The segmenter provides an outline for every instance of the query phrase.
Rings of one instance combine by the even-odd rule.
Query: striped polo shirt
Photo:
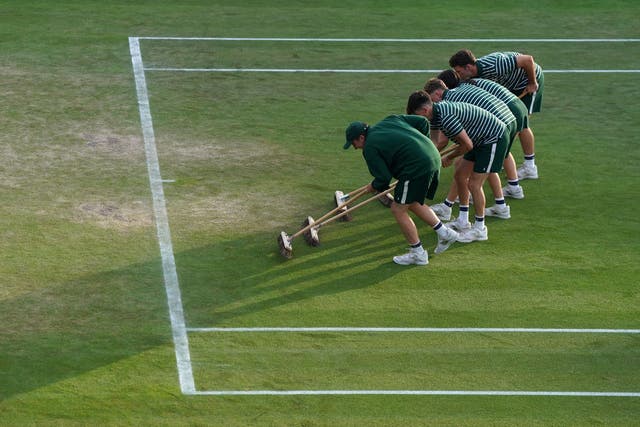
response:
[[[483,89],[474,85],[467,84],[461,85],[456,88],[444,91],[442,98],[445,101],[470,103],[486,110],[493,114],[506,124],[509,125],[516,122],[516,118],[506,104],[495,96]]]
[[[482,145],[496,143],[502,136],[507,129],[506,124],[499,119],[494,115],[483,109],[469,103],[441,101],[433,104],[433,113],[431,121],[431,128],[440,129],[450,140],[464,130],[472,141],[474,147]]]
[[[483,78],[473,78],[471,79],[460,83],[460,85],[473,85],[481,88],[490,93],[506,104],[518,99],[519,98],[505,87],[498,83],[494,81]]]
[[[496,52],[484,56],[476,60],[478,76],[479,77],[495,81],[506,87],[514,93],[520,93],[527,86],[528,78],[525,70],[516,66],[516,57],[522,54],[515,52]],[[535,68],[536,78],[539,80],[542,73],[541,67],[535,63]]]

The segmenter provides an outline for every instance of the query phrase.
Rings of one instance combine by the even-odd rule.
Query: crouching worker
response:
[[[438,236],[438,243],[435,249],[436,254],[443,252],[457,239],[459,233],[444,226],[429,206],[424,203],[425,198],[432,200],[436,193],[441,165],[440,155],[435,146],[427,136],[429,132],[429,122],[423,116],[409,115],[391,115],[371,127],[363,122],[352,122],[346,129],[346,137],[345,150],[351,147],[363,150],[363,155],[369,170],[374,179],[369,185],[368,191],[372,193],[386,191],[392,178],[397,179],[391,210],[410,248],[408,253],[393,258],[394,262],[401,265],[428,265],[428,253],[423,247],[415,224],[408,212],[411,211],[435,230]]]

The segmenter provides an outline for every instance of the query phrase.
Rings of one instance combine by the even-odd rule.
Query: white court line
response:
[[[440,73],[442,69],[433,70],[407,69],[288,69],[266,68],[183,68],[161,67],[148,67],[144,71],[182,72],[244,72],[267,73]],[[560,73],[640,73],[639,69],[571,69],[568,70],[556,69],[543,70],[545,74]]]
[[[476,390],[225,390],[215,391],[197,391],[193,394],[198,395],[219,396],[242,395],[246,396],[265,395],[275,396],[324,395],[419,395],[440,396],[445,395],[468,396],[561,396],[584,397],[640,397],[640,392],[598,392],[576,391],[540,391]]]
[[[593,334],[640,334],[640,329],[597,329],[569,328],[463,328],[422,328],[418,327],[414,328],[402,327],[226,327],[194,328],[187,328],[188,332],[288,332],[386,332],[433,333],[567,333],[574,334],[578,333]]]
[[[137,37],[137,39],[154,40],[193,41],[265,41],[288,42],[373,42],[428,43],[435,42],[439,43],[448,42],[512,42],[521,43],[525,42],[546,43],[596,43],[605,42],[609,43],[628,42],[639,42],[640,38],[579,38],[575,39],[563,38],[533,38],[529,39],[523,38],[459,38],[410,38],[406,39],[400,38],[288,38],[266,37],[260,38],[238,37]]]
[[[175,351],[180,385],[183,394],[191,394],[195,393],[195,387],[190,358],[189,348],[180,290],[179,288],[163,189],[163,182],[160,172],[146,82],[138,38],[130,37],[129,42],[143,134],[149,180],[152,194],[155,219],[162,261],[165,288],[167,296]]]

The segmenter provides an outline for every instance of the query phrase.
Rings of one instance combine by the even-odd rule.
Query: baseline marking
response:
[[[418,328],[396,327],[225,327],[198,328],[195,327],[186,329],[190,332],[264,332],[395,332],[430,333],[561,333],[610,334],[640,334],[640,329],[599,329],[561,328],[447,328]]]
[[[147,71],[190,72],[244,72],[267,73],[421,73],[438,73],[442,71],[441,69],[435,70],[397,69],[286,69],[264,68],[175,68],[149,67],[144,69]],[[576,69],[572,70],[552,69],[545,69],[544,74],[559,73],[640,73],[640,70],[634,69]]]
[[[410,38],[406,39],[398,38],[277,38],[273,37],[261,38],[231,37],[137,37],[137,39],[152,40],[196,41],[265,41],[288,42],[391,42],[418,43],[441,42],[515,42],[520,43],[525,42],[548,43],[569,43],[573,42],[586,43],[613,42],[611,43],[624,42],[640,42],[640,38],[581,38],[577,39],[561,38],[551,38],[547,39],[541,38],[524,39],[496,38],[472,38],[468,39],[460,38],[453,38],[449,39],[439,38]]]
[[[171,325],[181,390],[183,394],[194,394],[195,388],[185,322],[173,251],[163,188],[163,182],[160,172],[145,77],[139,41],[136,37],[130,37],[129,41],[133,70],[135,79],[138,102],[145,149],[148,174],[152,195],[154,212],[161,255],[164,279],[169,309]]]
[[[560,396],[583,397],[640,397],[640,392],[597,392],[575,391],[511,391],[489,390],[376,390],[257,390],[253,391],[233,390],[225,391],[198,391],[193,394],[199,395],[218,396],[240,395],[244,396],[267,395],[273,396],[324,395],[417,395],[440,396],[445,395],[468,396]]]

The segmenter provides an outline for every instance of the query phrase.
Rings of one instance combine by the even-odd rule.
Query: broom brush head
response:
[[[342,191],[338,190],[336,191],[335,192],[335,206],[337,207],[349,200],[349,195],[345,195]],[[350,213],[349,213],[339,218],[339,221],[347,222],[352,220],[352,217]],[[348,205],[344,205],[338,212],[338,214],[339,214],[348,209]]]
[[[311,227],[302,234],[306,242],[311,246],[318,246],[320,245],[318,232],[317,228]],[[311,216],[309,216],[302,222],[302,227],[304,228],[315,223],[315,222]]]
[[[277,240],[279,247],[279,251],[282,256],[287,259],[292,259],[292,246],[291,241],[288,235],[283,231],[279,235]]]

